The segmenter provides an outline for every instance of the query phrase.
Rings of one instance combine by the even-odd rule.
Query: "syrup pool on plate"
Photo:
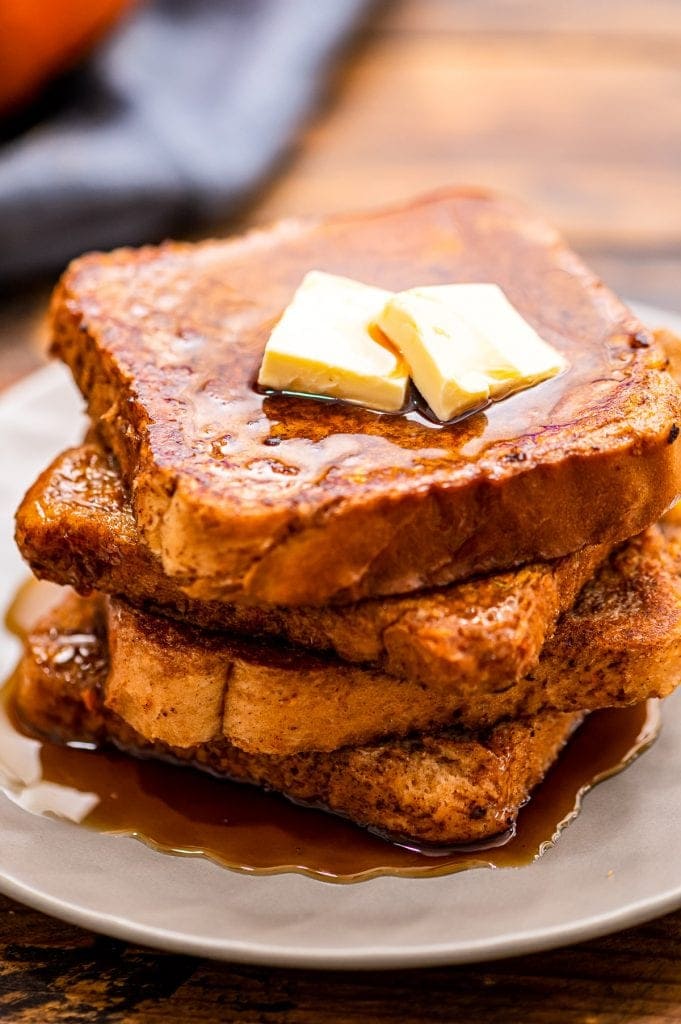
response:
[[[564,827],[578,814],[584,795],[591,787],[621,771],[654,741],[660,728],[659,704],[655,700],[627,708],[593,712],[579,728],[528,803],[521,810],[515,831],[482,845],[441,850],[398,845],[320,810],[299,806],[278,795],[158,761],[136,759],[113,750],[84,748],[82,744],[62,746],[24,732],[13,711],[11,679],[4,688],[0,712],[0,788],[26,811],[67,819],[105,834],[133,836],[165,854],[204,856],[234,870],[265,874],[295,871],[328,881],[351,882],[382,875],[419,876],[441,875],[476,867],[516,867],[528,864],[552,847]],[[7,618],[8,627],[20,637],[53,600],[58,588],[32,582],[21,589]]]

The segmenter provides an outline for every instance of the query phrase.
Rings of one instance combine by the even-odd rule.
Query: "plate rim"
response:
[[[461,947],[444,942],[400,948],[377,946],[358,951],[340,949],[323,951],[311,946],[288,950],[280,945],[219,939],[201,939],[170,929],[163,930],[45,895],[8,877],[0,869],[0,893],[26,906],[69,924],[117,939],[164,952],[240,964],[323,971],[416,969],[452,965],[461,965],[514,958],[584,942],[640,925],[681,908],[681,885],[653,899],[640,900],[612,912],[581,919],[566,927],[556,925],[550,928],[530,929],[492,939],[473,940]]]

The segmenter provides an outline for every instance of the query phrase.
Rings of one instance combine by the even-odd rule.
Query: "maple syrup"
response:
[[[483,845],[444,849],[398,845],[321,810],[300,806],[278,795],[216,778],[191,769],[157,761],[135,759],[110,749],[85,749],[83,743],[65,747],[30,735],[20,724],[14,711],[11,680],[4,689],[0,715],[0,787],[16,802],[30,811],[68,818],[104,834],[133,836],[164,853],[203,856],[237,871],[266,874],[294,871],[333,882],[351,882],[382,875],[411,877],[441,875],[478,867],[516,867],[529,864],[553,845],[564,827],[578,814],[584,794],[601,781],[621,771],[654,741],[661,725],[657,700],[627,708],[597,711],[588,716],[519,815],[516,829]],[[8,627],[21,636],[54,600],[55,588],[32,582],[21,589],[7,617]],[[13,764],[33,765],[29,778],[13,769]]]

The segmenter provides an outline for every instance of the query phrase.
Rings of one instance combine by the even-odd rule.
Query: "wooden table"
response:
[[[681,4],[673,0],[410,0],[382,7],[342,62],[320,111],[284,167],[238,225],[216,226],[216,232],[282,215],[359,207],[456,181],[493,185],[524,196],[554,219],[593,266],[622,294],[670,308],[681,307]],[[325,974],[227,966],[145,951],[65,925],[0,898],[0,1019],[16,1022],[237,1022],[454,1021],[508,1024],[557,1021],[585,1024],[658,1024],[681,1021],[681,912],[610,938],[559,951],[474,967],[380,974]],[[0,385],[15,380],[40,362],[47,283],[0,300]]]

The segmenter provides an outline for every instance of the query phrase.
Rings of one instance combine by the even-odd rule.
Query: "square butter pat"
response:
[[[532,386],[561,372],[568,365],[563,357],[540,337],[511,304],[500,287],[493,284],[457,284],[441,286],[425,286],[398,293],[389,299],[378,320],[379,326],[401,352],[409,366],[413,380],[435,415],[442,421],[450,420],[483,405],[490,399]]]
[[[376,410],[399,411],[405,404],[409,375],[405,362],[376,326],[377,319],[390,296],[390,292],[342,277],[318,271],[310,271],[305,277],[271,334],[267,343],[258,379],[258,385],[280,391],[332,397],[353,401]]]

